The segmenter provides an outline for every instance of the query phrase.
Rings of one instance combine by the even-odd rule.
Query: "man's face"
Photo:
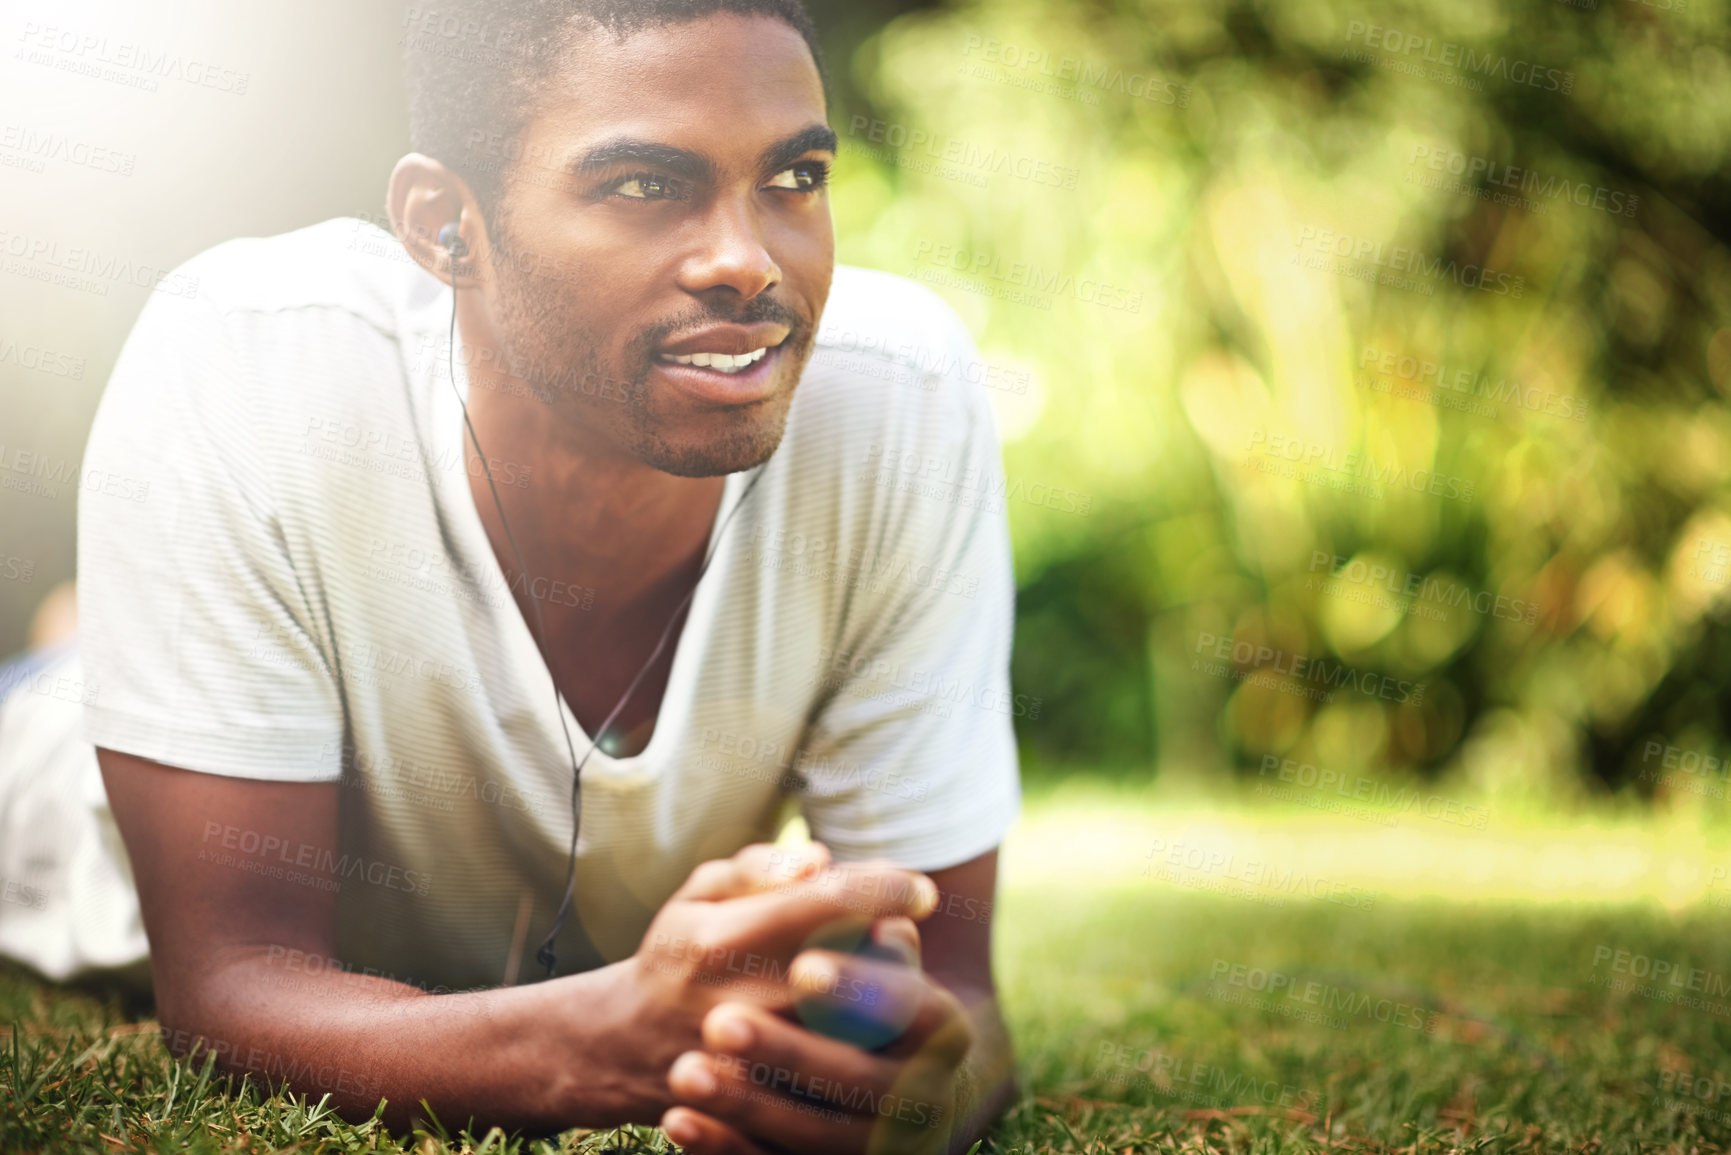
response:
[[[749,469],[767,459],[777,445],[831,285],[835,245],[825,177],[835,148],[816,67],[801,35],[777,19],[719,14],[643,30],[624,39],[588,30],[568,53],[554,86],[526,126],[494,217],[492,322],[507,353],[534,367],[528,376],[560,415],[619,451],[671,474],[706,477]],[[729,372],[727,357],[758,358]]]

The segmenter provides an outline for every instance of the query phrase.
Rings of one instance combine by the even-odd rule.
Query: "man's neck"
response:
[[[508,467],[528,484],[496,486],[511,534],[507,539],[478,457],[464,432],[470,494],[520,612],[534,630],[550,674],[587,733],[593,735],[640,669],[645,679],[616,724],[618,731],[645,743],[659,711],[677,645],[672,644],[649,666],[655,644],[696,582],[721,501],[725,478],[683,478],[664,473],[597,441],[594,436],[485,367],[472,374],[467,408],[475,433],[497,473]],[[519,568],[509,541],[514,540],[527,576]]]
[[[475,374],[468,402],[469,418],[497,476],[502,463],[528,484],[498,486],[499,497],[524,564],[532,574],[586,581],[617,609],[634,601],[669,570],[682,568],[692,550],[693,537],[707,541],[724,483],[724,478],[680,478],[658,470],[607,443],[533,397],[527,397],[487,370]],[[472,477],[482,473],[479,461],[465,438]],[[482,514],[489,523],[497,517],[489,494]],[[485,493],[485,475],[478,482]]]

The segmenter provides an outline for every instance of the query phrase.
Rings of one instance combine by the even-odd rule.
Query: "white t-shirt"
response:
[[[125,345],[96,417],[83,468],[114,482],[80,491],[79,603],[90,743],[191,770],[258,779],[342,782],[338,847],[286,846],[273,830],[205,829],[201,850],[212,869],[264,869],[302,886],[309,863],[338,870],[338,959],[412,983],[466,987],[537,978],[533,955],[563,892],[571,824],[571,768],[552,681],[485,534],[468,485],[461,413],[445,364],[450,290],[409,260],[393,237],[368,222],[342,218],[272,238],[229,241],[186,263],[197,297],[153,296]],[[892,274],[838,267],[815,351],[795,397],[783,442],[725,535],[681,634],[651,742],[637,757],[592,756],[584,769],[575,916],[558,942],[561,974],[621,958],[635,950],[654,913],[696,864],[772,836],[783,795],[794,793],[812,834],[846,860],[880,855],[924,871],[956,865],[998,846],[1020,807],[1008,666],[1014,595],[998,446],[971,339],[953,311],[927,289]],[[485,445],[499,486],[542,483],[505,445]],[[547,580],[535,595],[607,613],[594,592]],[[718,527],[752,475],[727,477]],[[580,758],[588,736],[559,701]],[[459,334],[457,387],[468,389]]]

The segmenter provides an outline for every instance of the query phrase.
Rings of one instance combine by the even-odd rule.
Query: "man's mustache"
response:
[[[713,305],[692,310],[645,329],[632,342],[633,351],[640,352],[645,360],[651,359],[655,350],[674,334],[718,323],[746,325],[769,323],[784,325],[790,330],[786,345],[796,348],[803,344],[811,328],[810,323],[795,310],[780,300],[764,296],[759,296],[732,309]]]

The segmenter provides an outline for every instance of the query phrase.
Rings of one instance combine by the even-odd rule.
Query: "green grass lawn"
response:
[[[1687,1008],[1649,991],[1605,989],[1619,950],[1695,970],[1702,986],[1731,975],[1730,919],[1705,888],[1701,840],[1722,845],[1695,823],[1521,819],[1500,815],[1482,832],[1402,817],[1394,827],[1298,811],[1199,806],[1084,784],[1063,791],[1031,790],[1027,818],[1007,850],[997,933],[1005,1008],[1016,1039],[1023,1094],[985,1148],[997,1152],[1308,1151],[1723,1151],[1731,1149],[1731,998]],[[15,971],[0,972],[0,1015],[16,1026],[0,1064],[0,1150],[372,1150],[393,1144],[376,1126],[349,1127],[301,1099],[221,1092],[222,1081],[168,1059],[148,1021],[131,1021],[116,1001],[51,989]],[[563,1151],[658,1151],[672,1148],[649,1131],[565,1136]],[[427,1150],[509,1150],[502,1136],[399,1139]],[[1155,839],[1176,866],[1149,864]],[[1689,996],[1688,981],[1657,990]]]

